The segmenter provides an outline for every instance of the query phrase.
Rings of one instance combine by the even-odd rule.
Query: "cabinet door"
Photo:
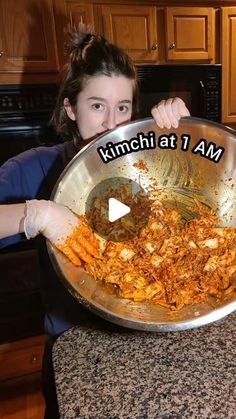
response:
[[[115,5],[103,5],[101,8],[104,30],[104,36],[111,42],[116,44],[125,50],[136,63],[141,62],[157,62],[158,58],[157,32],[156,29],[156,10],[155,6]]]
[[[91,31],[95,31],[93,5],[78,2],[78,0],[57,0],[57,5],[56,10],[57,12],[55,16],[57,33],[58,54],[61,68],[68,60],[67,53],[67,47],[69,40],[68,36],[68,32],[70,29],[77,28],[80,23],[83,23],[87,25],[91,28]]]
[[[41,370],[42,366],[42,361],[45,342],[45,337],[41,335],[13,342],[0,345],[0,380],[4,380],[29,374],[36,372]]]
[[[83,23],[87,25],[90,25],[91,29],[94,30],[94,21],[93,10],[93,6],[92,4],[78,3],[78,1],[74,1],[66,0],[66,9],[67,23],[68,21],[71,26],[76,26],[80,23]]]
[[[7,72],[11,73],[28,72],[34,73],[58,71],[58,61],[56,51],[56,40],[52,0],[22,0],[18,1],[12,0],[0,0],[0,72]]]
[[[236,7],[230,7],[228,8],[222,8],[222,75],[222,123],[236,123],[236,55]]]
[[[167,7],[165,11],[166,13],[166,28],[167,54],[167,60],[181,60],[196,61],[201,60],[214,61],[215,55],[215,12],[213,8],[197,7]]]

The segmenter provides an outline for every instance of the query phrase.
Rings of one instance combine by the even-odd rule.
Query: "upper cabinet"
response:
[[[202,61],[214,61],[215,57],[215,11],[213,8],[197,7],[166,7],[165,11],[166,33],[167,60]]]
[[[222,48],[221,46],[222,56],[221,58],[222,66],[222,123],[236,123],[236,55],[236,7],[230,7],[228,8],[222,8],[222,17],[221,21],[222,25]]]
[[[146,63],[144,62],[154,63],[158,62],[157,22],[156,19],[156,7],[151,5],[117,5],[107,4],[101,6],[101,10],[104,34],[107,39],[124,49],[136,63]]]
[[[67,31],[71,28],[76,28],[81,23],[88,25],[92,31],[96,31],[95,26],[96,28],[95,22],[93,5],[88,3],[82,2],[75,0],[54,0],[56,5],[55,12],[55,16],[57,35],[57,41],[58,55],[61,68],[65,63],[67,59],[66,49],[68,41],[67,35]]]
[[[5,73],[9,74],[24,73],[44,73],[57,72],[59,68],[56,45],[56,38],[53,9],[53,0],[23,0],[19,1],[11,0],[0,0],[0,75]]]
[[[91,4],[80,2],[68,0],[65,0],[66,12],[67,23],[72,26],[76,26],[80,23],[88,24],[90,25],[92,30],[94,30],[94,22],[93,5]]]
[[[119,5],[107,4],[101,6],[101,11],[104,36],[127,51],[128,53],[136,63],[147,63],[162,64],[168,62],[178,61],[201,62],[214,62],[215,58],[215,12],[214,8],[197,7],[165,7],[164,9],[153,5],[135,5],[127,4]]]

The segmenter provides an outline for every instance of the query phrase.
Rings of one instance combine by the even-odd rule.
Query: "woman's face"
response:
[[[76,106],[72,108],[67,97],[64,101],[64,105],[68,115],[72,120],[76,121],[80,134],[83,140],[91,139],[102,133],[112,129],[121,124],[130,121],[132,112],[133,88],[133,81],[121,75],[117,76],[113,75],[110,77],[104,75],[92,76],[87,80],[82,91],[78,94],[77,99]]]

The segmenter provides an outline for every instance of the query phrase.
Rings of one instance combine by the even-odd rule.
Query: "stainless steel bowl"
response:
[[[65,169],[57,183],[50,199],[68,206],[78,213],[84,213],[86,200],[90,192],[96,184],[107,178],[120,176],[130,178],[139,182],[144,189],[148,189],[156,179],[170,205],[177,202],[180,210],[185,218],[191,218],[194,213],[194,196],[211,207],[217,208],[222,225],[236,227],[236,132],[219,124],[196,118],[188,117],[181,120],[178,129],[159,129],[151,118],[140,120],[120,127],[108,133],[91,143],[75,156]],[[65,286],[78,301],[86,305],[89,309],[105,319],[120,325],[134,329],[154,331],[172,331],[197,327],[217,320],[236,310],[236,296],[232,296],[228,299],[217,304],[213,302],[188,306],[181,310],[173,313],[166,309],[152,304],[134,302],[121,298],[110,288],[96,281],[81,268],[76,267],[48,243],[48,250],[55,268]],[[150,132],[154,132],[156,141],[156,148],[131,153],[104,164],[97,151],[98,147],[105,147],[108,142],[116,143],[136,137],[141,131],[145,136]],[[169,136],[173,133],[177,136],[176,149],[160,148],[159,140],[161,135]],[[144,159],[148,167],[148,172],[142,172],[132,165],[140,159]],[[188,150],[181,150],[182,135],[190,136]]]

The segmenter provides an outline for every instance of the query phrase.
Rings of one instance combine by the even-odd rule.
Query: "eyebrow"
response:
[[[89,97],[88,100],[96,100],[104,102],[106,102],[106,99],[105,99],[101,97],[91,96],[93,97]],[[125,100],[120,100],[119,103],[132,103],[132,101],[127,99],[123,99]]]

